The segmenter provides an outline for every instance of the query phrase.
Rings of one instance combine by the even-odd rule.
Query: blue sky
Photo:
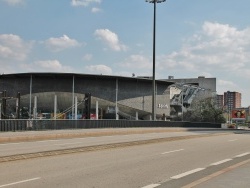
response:
[[[1,73],[46,72],[66,72],[109,75],[130,76],[134,73],[137,76],[152,76],[152,42],[153,20],[153,4],[147,3],[143,0],[0,0],[0,59]],[[163,3],[157,4],[156,69],[156,79],[164,79],[171,75],[177,78],[194,78],[200,76],[217,77],[217,93],[221,94],[229,90],[242,93],[242,106],[250,106],[250,27],[249,14],[250,0],[168,0]]]

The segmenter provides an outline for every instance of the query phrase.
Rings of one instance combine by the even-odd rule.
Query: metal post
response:
[[[154,1],[154,17],[153,32],[153,84],[152,82],[153,87],[152,100],[152,112],[153,120],[154,122],[156,118],[155,111],[155,34],[156,26],[155,28],[156,24],[156,1]]]
[[[153,3],[154,3],[154,10],[153,27],[153,70],[152,87],[153,87],[152,90],[152,116],[154,122],[156,120],[155,107],[156,100],[155,99],[155,41],[156,35],[155,37],[156,33],[156,4],[159,3],[166,1],[167,0],[146,0],[146,2]]]

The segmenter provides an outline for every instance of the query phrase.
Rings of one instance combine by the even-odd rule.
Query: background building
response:
[[[235,108],[241,108],[241,93],[237,92],[233,91],[235,92],[228,91],[226,92],[224,92],[224,104],[227,108],[231,110]]]
[[[171,117],[174,118],[178,116],[183,116],[183,113],[187,111],[187,108],[189,108],[194,99],[197,101],[207,98],[215,97],[216,91],[216,78],[205,78],[204,76],[200,76],[197,78],[184,78],[176,79],[172,76],[170,76],[164,81],[171,81],[175,83],[170,87],[170,94],[171,98],[170,103],[171,110],[170,111]]]
[[[223,109],[224,107],[224,95],[217,95],[216,98],[216,103],[217,107]]]

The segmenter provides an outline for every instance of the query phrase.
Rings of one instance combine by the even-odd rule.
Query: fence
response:
[[[117,128],[148,127],[180,127],[211,128],[221,128],[221,124],[217,123],[193,122],[184,122],[162,121],[145,121],[125,120],[0,120],[0,132],[11,131],[17,131],[40,130],[48,130],[71,129],[78,129],[101,128]]]

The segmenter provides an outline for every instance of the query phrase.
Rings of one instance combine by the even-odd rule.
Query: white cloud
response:
[[[112,73],[112,69],[109,67],[105,65],[89,65],[91,66],[86,66],[85,69],[86,69],[88,74],[98,74],[111,75]]]
[[[151,69],[152,67],[152,60],[150,60],[142,55],[131,55],[131,56],[121,63],[120,62],[120,66],[124,68],[135,69]]]
[[[81,43],[80,43],[74,39],[70,39],[67,35],[63,35],[62,37],[56,38],[49,38],[49,39],[45,41],[45,45],[52,51],[57,52],[67,49],[75,47],[81,46]]]
[[[89,61],[92,59],[93,55],[91,54],[85,54],[83,58],[84,60]]]
[[[236,82],[228,80],[218,79],[217,80],[217,94],[222,94],[227,91],[234,91],[242,93],[247,93],[249,92],[245,92],[250,89],[246,88],[243,88]]]
[[[2,0],[8,4],[13,6],[14,5],[20,4],[24,2],[24,0]]]
[[[74,6],[82,6],[87,7],[89,4],[94,3],[101,3],[101,0],[71,0],[71,5]]]
[[[0,36],[0,59],[11,60],[23,61],[26,60],[28,54],[32,48],[33,42],[26,42],[18,36],[17,35],[9,34],[3,34],[1,35]]]
[[[108,29],[100,29],[96,30],[94,34],[96,34],[94,35],[98,37],[97,38],[105,42],[112,50],[117,51],[126,51],[127,49],[127,47],[120,42],[118,37],[116,33],[113,32]]]
[[[226,74],[230,73],[234,73],[234,76],[243,76],[242,71],[250,71],[250,28],[248,28],[241,30],[231,26],[222,24],[209,22],[205,22],[202,27],[202,30],[198,33],[196,33],[193,37],[188,39],[179,51],[174,52],[170,54],[159,57],[159,64],[158,68],[162,70],[174,70],[178,71],[180,70],[187,71],[199,74],[201,72],[206,72],[216,76],[216,73]]]
[[[94,7],[91,9],[91,12],[96,13],[101,11],[101,9]]]
[[[22,69],[35,72],[73,72],[73,69],[71,67],[62,65],[58,60],[46,60],[42,61],[37,61],[31,64],[24,64],[22,65]]]

